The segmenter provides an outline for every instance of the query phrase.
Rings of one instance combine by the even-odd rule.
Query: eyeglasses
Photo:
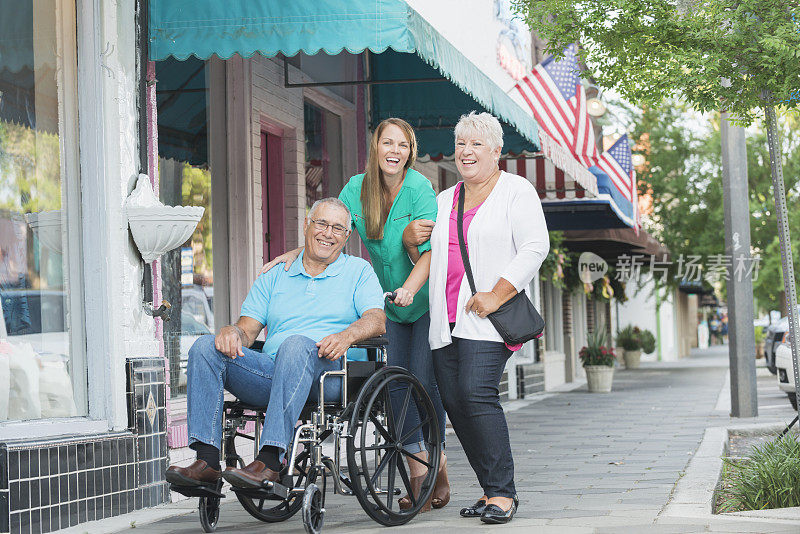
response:
[[[310,220],[318,231],[324,232],[330,227],[334,236],[341,237],[348,233],[348,229],[341,225],[337,224],[331,224],[323,220],[319,220],[311,218]]]

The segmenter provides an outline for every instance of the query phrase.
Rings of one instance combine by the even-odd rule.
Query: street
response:
[[[453,495],[448,507],[421,515],[406,525],[393,530],[423,533],[489,531],[499,528],[511,532],[596,533],[645,532],[797,532],[800,527],[800,513],[794,523],[751,521],[740,518],[685,519],[661,515],[674,487],[701,442],[706,428],[748,422],[789,422],[794,415],[785,395],[777,390],[774,376],[759,366],[759,417],[754,420],[734,420],[718,408],[726,406],[726,398],[719,398],[727,379],[727,346],[715,346],[706,350],[694,349],[690,358],[671,363],[643,363],[639,370],[616,370],[612,394],[588,394],[585,385],[571,391],[542,395],[539,399],[512,402],[507,413],[514,452],[520,508],[513,522],[503,527],[491,527],[476,520],[459,518],[457,510],[474,502],[481,493],[455,436],[448,434],[448,465]],[[328,495],[325,532],[386,532],[365,515],[354,498]],[[305,532],[299,514],[281,525],[263,525],[247,514],[235,499],[229,497],[222,507],[217,532]],[[190,513],[135,527],[136,531],[156,534],[200,532],[195,508]],[[170,505],[186,510],[197,501]],[[75,530],[94,532],[91,523]]]

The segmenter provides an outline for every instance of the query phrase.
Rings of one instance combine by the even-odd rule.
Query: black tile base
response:
[[[166,391],[164,358],[131,358],[126,363],[129,430],[78,437],[65,436],[48,440],[0,442],[0,534],[44,533],[161,504],[169,500],[169,492],[163,477],[168,461],[166,430]]]

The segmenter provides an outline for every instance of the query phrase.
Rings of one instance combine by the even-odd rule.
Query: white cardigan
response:
[[[533,185],[520,176],[502,172],[494,188],[476,213],[470,224],[466,237],[470,262],[478,293],[491,291],[501,276],[519,291],[527,288],[549,252],[549,239],[545,220],[539,197]],[[431,349],[441,348],[452,342],[445,295],[448,264],[449,224],[454,198],[455,186],[437,195],[438,210],[437,221],[431,236],[432,252],[429,285],[430,319],[429,341]],[[464,276],[459,290],[456,323],[452,335],[460,338],[477,340],[504,341],[487,318],[479,318],[475,313],[465,313],[465,306],[471,295],[468,279]]]

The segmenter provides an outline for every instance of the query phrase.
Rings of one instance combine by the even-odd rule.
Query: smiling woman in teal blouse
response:
[[[403,286],[417,261],[431,251],[430,236],[434,226],[437,210],[436,196],[429,179],[411,168],[417,158],[416,138],[410,125],[401,119],[390,118],[381,122],[373,133],[365,172],[351,177],[339,196],[351,212],[353,223],[369,253],[372,265],[384,291],[392,291]],[[433,402],[439,424],[441,441],[444,445],[445,415],[434,374],[428,337],[430,321],[427,282],[420,290],[412,305],[403,308],[390,305],[386,307],[389,364],[406,368],[420,380]],[[443,452],[432,498],[423,509],[444,507],[449,501],[450,492],[445,459]],[[422,445],[422,430],[408,437],[404,445],[408,452],[426,461],[427,454]],[[428,469],[419,462],[409,460],[412,487],[417,493]],[[276,258],[264,266],[262,273],[283,261],[288,268],[302,250],[296,249]],[[409,406],[404,428],[418,427],[419,417],[416,406]],[[400,508],[411,508],[412,502],[407,496],[400,499]]]

